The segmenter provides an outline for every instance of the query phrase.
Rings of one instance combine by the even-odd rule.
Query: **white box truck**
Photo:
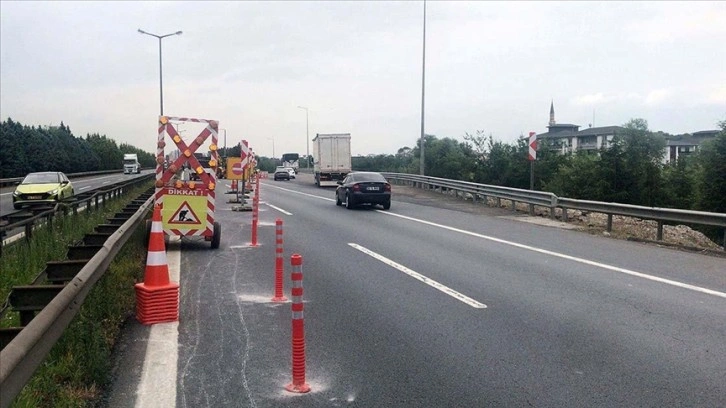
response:
[[[138,160],[137,154],[124,154],[123,158],[123,162],[124,174],[141,173],[141,168],[140,164]]]
[[[343,134],[317,134],[313,141],[314,173],[315,183],[318,187],[327,186],[336,186],[338,181],[344,179],[351,170],[351,162],[350,133]]]

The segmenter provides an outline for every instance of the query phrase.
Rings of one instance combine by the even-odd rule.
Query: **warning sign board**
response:
[[[162,211],[162,223],[164,229],[185,230],[197,230],[206,228],[206,219],[208,203],[207,190],[185,189],[169,188],[164,188],[164,201]]]
[[[238,157],[227,157],[227,171],[226,178],[232,180],[241,180],[243,176],[241,159]],[[240,170],[239,172],[235,171],[238,169]]]
[[[184,201],[174,214],[169,220],[169,224],[179,224],[184,225],[195,224],[199,224],[199,218],[190,206],[188,202]]]

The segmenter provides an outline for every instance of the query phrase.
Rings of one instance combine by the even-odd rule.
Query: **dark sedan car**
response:
[[[336,191],[336,205],[340,206],[345,203],[346,208],[351,209],[355,206],[361,204],[378,204],[382,205],[384,210],[390,209],[391,201],[391,186],[387,181],[380,173],[372,172],[356,172],[349,173],[343,181],[339,181]]]

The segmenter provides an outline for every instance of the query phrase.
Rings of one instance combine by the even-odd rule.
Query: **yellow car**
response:
[[[15,209],[20,209],[24,207],[38,205],[54,205],[58,202],[70,198],[74,197],[74,190],[70,181],[64,173],[60,172],[39,172],[28,174],[16,188],[13,194],[13,205]]]

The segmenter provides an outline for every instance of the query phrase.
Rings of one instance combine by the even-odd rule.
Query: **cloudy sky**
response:
[[[0,116],[29,125],[56,125],[63,121],[78,136],[96,132],[152,152],[155,146],[159,101],[159,40],[137,32],[138,28],[160,35],[182,30],[184,34],[163,39],[164,114],[214,119],[226,130],[228,147],[245,138],[258,154],[268,156],[291,152],[306,153],[306,112],[297,106],[308,107],[310,139],[317,133],[351,133],[353,154],[395,153],[400,147],[413,146],[420,135],[423,15],[422,1],[142,2],[0,1]],[[716,128],[726,114],[726,2],[475,2],[427,1],[426,6],[426,66],[425,133],[454,139],[480,130],[511,143],[522,133],[546,130],[550,101],[554,100],[557,122],[600,126],[619,125],[636,116],[648,120],[651,129],[675,134]]]

